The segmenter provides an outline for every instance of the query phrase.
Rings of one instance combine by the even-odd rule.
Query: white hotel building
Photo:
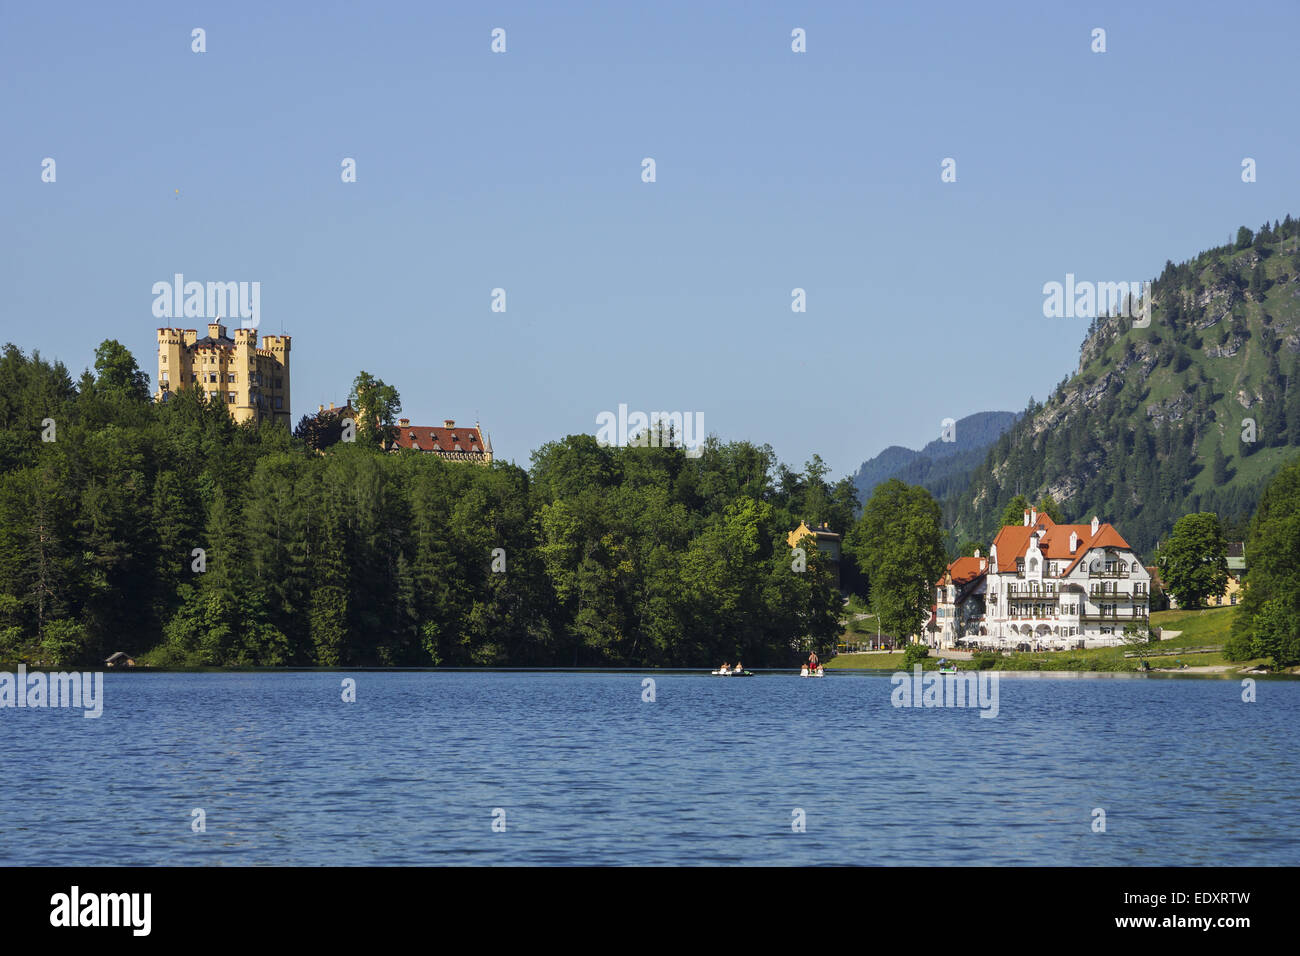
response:
[[[1089,525],[1060,525],[1031,509],[1024,512],[1024,525],[1002,527],[991,546],[986,566],[981,567],[982,587],[968,578],[965,587],[953,587],[955,561],[937,587],[936,611],[929,632],[939,646],[973,645],[999,649],[1068,649],[1119,645],[1126,624],[1148,625],[1151,579],[1135,553],[1113,526],[1094,517]],[[964,607],[966,601],[981,600],[983,607]]]

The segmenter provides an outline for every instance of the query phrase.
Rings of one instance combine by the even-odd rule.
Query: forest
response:
[[[590,435],[570,435],[535,450],[528,465],[450,463],[414,452],[383,451],[379,426],[322,450],[306,428],[234,423],[224,407],[187,388],[158,404],[129,350],[108,339],[95,352],[94,368],[74,380],[63,365],[8,345],[0,358],[0,659],[55,666],[97,664],[118,650],[154,666],[703,666],[740,658],[756,666],[790,666],[811,648],[826,651],[840,632],[841,601],[824,558],[810,546],[805,570],[797,570],[786,537],[801,519],[847,529],[859,508],[850,479],[831,484],[818,457],[797,472],[778,462],[769,446],[708,439],[699,458],[672,447],[601,447]],[[390,413],[401,406],[396,390],[362,373],[356,381]]]

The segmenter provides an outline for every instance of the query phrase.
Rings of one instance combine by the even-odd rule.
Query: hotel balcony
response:
[[[1150,620],[1144,608],[1136,608],[1132,611],[1083,611],[1080,616],[1081,621],[1103,622],[1114,621],[1135,621],[1142,622]]]
[[[1090,601],[1094,604],[1115,600],[1122,601],[1145,601],[1151,596],[1148,592],[1140,590],[1125,590],[1105,591],[1099,590],[1089,590],[1088,595]]]

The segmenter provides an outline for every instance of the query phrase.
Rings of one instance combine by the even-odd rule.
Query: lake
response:
[[[814,681],[783,673],[736,680],[682,672],[314,671],[302,673],[106,674],[103,717],[86,720],[79,709],[0,709],[1,865],[697,864],[1037,865],[1294,865],[1300,861],[1299,681],[1260,680],[1255,703],[1243,703],[1240,680],[1001,674],[997,718],[981,718],[978,708],[895,708],[889,675],[835,673]],[[341,701],[341,681],[356,679],[356,703]],[[207,832],[192,832],[193,810],[202,809]],[[655,679],[654,702],[642,701],[645,676]],[[1097,807],[1105,811],[1105,833],[1092,831]]]

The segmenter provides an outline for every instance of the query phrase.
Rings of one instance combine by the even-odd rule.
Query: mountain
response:
[[[1032,402],[1015,425],[995,442],[964,488],[950,490],[942,501],[952,540],[990,540],[1002,510],[1019,491],[1032,500],[1051,493],[1070,521],[1098,516],[1113,523],[1149,562],[1154,548],[1183,513],[1214,510],[1236,534],[1251,514],[1267,479],[1300,452],[1300,220],[1287,219],[1253,232],[1243,225],[1234,243],[1209,250],[1177,266],[1169,261],[1151,289],[1154,310],[1147,328],[1115,315],[1094,319],[1082,344],[1078,368],[1042,403]]]
[[[879,484],[895,476],[908,483],[921,485],[938,498],[964,490],[972,470],[985,460],[987,450],[1019,417],[1017,412],[980,412],[956,421],[953,433],[954,441],[933,440],[919,451],[899,446],[891,446],[863,464],[852,478],[861,502],[865,503]]]

